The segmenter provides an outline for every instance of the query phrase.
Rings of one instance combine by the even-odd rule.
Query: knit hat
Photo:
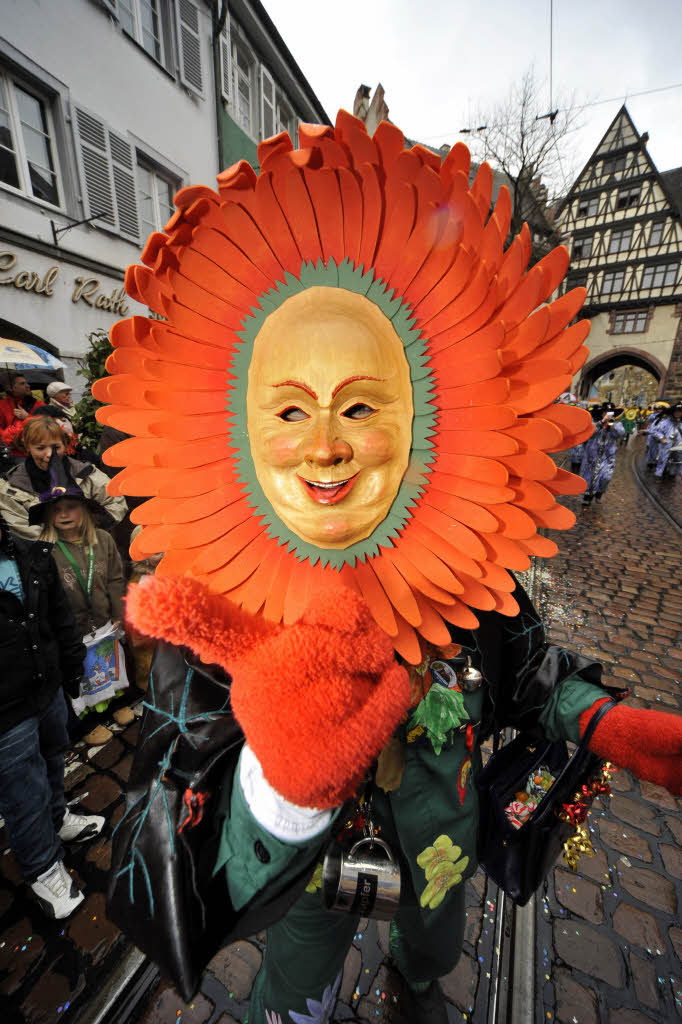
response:
[[[57,395],[65,391],[71,391],[71,387],[66,383],[58,381],[52,381],[47,387],[46,392],[47,398],[53,398]]]

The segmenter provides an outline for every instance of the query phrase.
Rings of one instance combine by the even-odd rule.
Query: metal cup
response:
[[[349,913],[356,913],[361,916],[390,921],[396,914],[400,901],[401,879],[400,867],[388,845],[381,839],[374,837],[365,837],[356,842],[347,853],[338,843],[334,843],[326,850],[322,872],[322,900],[326,909]]]

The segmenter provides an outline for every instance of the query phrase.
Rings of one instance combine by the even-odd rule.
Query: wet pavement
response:
[[[589,820],[596,856],[582,859],[576,874],[558,864],[536,898],[536,1001],[527,1021],[575,1024],[666,1024],[682,1018],[682,801],[621,771],[615,778],[612,796],[594,804]],[[536,585],[550,640],[602,660],[607,676],[631,687],[630,704],[682,713],[682,588],[682,536],[633,482],[628,449],[620,450],[616,475],[601,505],[582,509],[579,498],[566,500],[579,516],[576,528],[560,537],[561,554],[537,566]],[[67,778],[69,798],[81,796],[81,807],[107,815],[105,835],[89,847],[71,850],[67,862],[89,893],[85,903],[69,921],[50,925],[22,893],[11,854],[0,851],[0,1020],[9,1024],[92,1024],[92,1000],[130,948],[105,917],[103,896],[109,855],[108,836],[122,812],[122,785],[129,770],[138,725],[123,728],[104,748],[77,751]],[[244,1021],[250,989],[264,950],[262,936],[227,947],[211,961],[196,999],[185,1005],[165,981],[157,979],[135,1009],[115,1017],[122,1024],[231,1024]],[[467,929],[463,955],[455,971],[443,981],[451,1022],[487,1023],[493,1003],[508,994],[507,971],[503,965],[499,990],[495,988],[499,935],[496,931],[497,894],[480,871],[467,885]],[[347,958],[335,1020],[378,1021],[384,1002],[391,999],[395,976],[387,955],[387,924],[363,921]],[[679,516],[682,509],[682,480],[658,487],[661,500]]]

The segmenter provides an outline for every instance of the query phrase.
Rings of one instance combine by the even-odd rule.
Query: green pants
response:
[[[305,892],[283,919],[267,930],[267,944],[262,967],[253,988],[248,1018],[250,1024],[297,1024],[313,1020],[322,1024],[331,1020],[341,980],[345,958],[358,928],[360,916],[325,910],[319,890]],[[453,969],[461,953],[465,916],[464,885],[452,889],[439,907],[434,909],[420,907],[410,879],[410,872],[397,839],[390,809],[385,795],[378,793],[374,803],[374,821],[381,826],[381,834],[401,860],[405,905],[400,906],[391,930],[390,951],[398,970],[410,982],[420,982],[443,976]]]

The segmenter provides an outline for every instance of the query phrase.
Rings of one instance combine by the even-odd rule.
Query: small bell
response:
[[[483,677],[480,671],[471,665],[470,660],[468,658],[467,665],[460,674],[460,685],[463,692],[471,693],[479,689],[483,681]]]

